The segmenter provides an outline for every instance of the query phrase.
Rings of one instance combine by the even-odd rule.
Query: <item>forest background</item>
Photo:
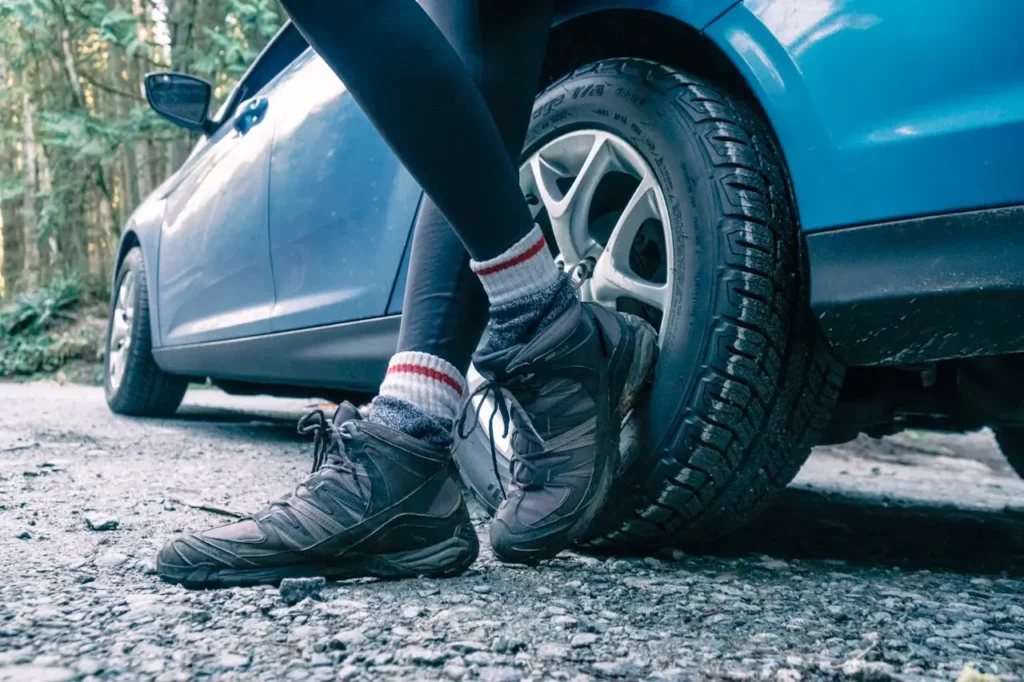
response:
[[[138,203],[182,163],[197,140],[194,135],[163,121],[148,107],[141,89],[142,76],[151,71],[172,70],[203,77],[214,85],[215,109],[283,22],[284,15],[276,0],[0,0],[0,376],[54,371],[70,359],[94,354],[102,325],[84,318],[100,318],[108,296],[114,255],[121,228]]]

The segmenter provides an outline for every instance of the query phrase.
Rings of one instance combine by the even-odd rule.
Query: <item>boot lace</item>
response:
[[[546,483],[548,474],[545,464],[551,454],[580,447],[593,446],[596,436],[596,418],[591,418],[565,432],[546,440],[539,435],[528,412],[511,391],[494,380],[485,378],[484,382],[471,392],[464,403],[458,424],[458,434],[463,441],[480,425],[483,408],[489,398],[495,403],[488,421],[489,439],[493,470],[503,496],[507,497],[507,491],[501,481],[498,464],[494,424],[495,416],[500,416],[503,426],[502,438],[508,438],[510,423],[515,425],[509,469],[512,481],[520,488],[540,487]],[[557,398],[564,390],[554,382],[547,382],[539,387],[529,387],[537,401],[549,396]],[[533,375],[526,375],[515,380],[524,385],[531,379]],[[481,397],[478,406],[472,408],[473,397]],[[466,423],[471,416],[472,422],[467,430]],[[534,444],[537,448],[516,446]]]
[[[338,426],[321,410],[317,409],[306,414],[298,422],[297,431],[303,435],[314,434],[314,452],[313,463],[309,477],[295,488],[293,492],[278,500],[270,502],[268,510],[279,509],[283,511],[295,526],[301,525],[299,519],[289,508],[292,499],[299,498],[300,489],[307,486],[323,469],[330,469],[351,477],[355,485],[358,486],[358,472],[353,455],[348,447],[354,436],[349,430],[348,423]]]
[[[507,497],[507,493],[499,472],[494,423],[496,417],[500,416],[503,426],[502,438],[508,438],[510,425],[514,424],[516,429],[513,439],[512,454],[509,465],[509,472],[513,481],[519,485],[526,486],[536,479],[539,472],[536,458],[544,453],[544,441],[537,433],[527,412],[516,397],[506,388],[493,379],[486,379],[469,394],[464,403],[458,423],[458,434],[464,441],[480,425],[482,412],[489,398],[494,406],[488,421],[488,433],[493,470],[503,497]],[[533,452],[523,451],[515,446],[518,438],[540,446],[540,450]],[[473,408],[473,400],[476,396],[480,398],[479,403]],[[465,424],[471,419],[468,430]]]
[[[332,419],[327,417],[323,410],[316,409],[303,416],[299,421],[297,427],[298,433],[305,435],[313,434],[314,442],[314,452],[313,463],[310,474],[314,474],[326,466],[333,469],[344,472],[349,471],[355,473],[354,463],[348,451],[348,445],[352,439],[352,435],[348,428],[347,422],[339,427]]]

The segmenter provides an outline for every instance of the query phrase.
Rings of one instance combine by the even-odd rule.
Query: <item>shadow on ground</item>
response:
[[[755,522],[714,548],[714,552],[733,555],[754,552],[780,557],[815,559],[839,559],[863,564],[972,573],[1024,575],[1024,509],[971,509],[871,497],[863,495],[790,488]]]
[[[170,422],[187,423],[189,428],[204,430],[216,435],[237,436],[275,443],[297,443],[310,442],[310,438],[297,432],[297,415],[288,412],[255,414],[224,408],[191,405],[181,408]]]

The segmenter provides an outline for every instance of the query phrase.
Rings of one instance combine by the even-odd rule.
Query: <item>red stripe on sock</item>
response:
[[[412,364],[398,364],[392,366],[387,370],[387,374],[396,373],[409,373],[421,375],[441,382],[453,388],[461,397],[463,390],[458,381],[449,375],[439,371],[423,366]]]
[[[478,276],[483,276],[493,274],[507,269],[523,262],[536,255],[545,248],[546,244],[543,234],[538,241],[522,253],[506,261],[495,264],[475,271]]]

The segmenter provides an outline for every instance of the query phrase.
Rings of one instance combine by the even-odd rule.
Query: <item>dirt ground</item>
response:
[[[293,604],[273,588],[196,592],[160,583],[153,574],[155,551],[175,532],[209,527],[229,520],[207,509],[247,511],[292,488],[308,472],[312,448],[293,431],[305,401],[229,397],[215,390],[192,390],[175,420],[132,420],[109,414],[100,389],[41,383],[0,385],[0,682],[11,680],[373,679],[562,680],[956,680],[968,666],[1007,681],[1024,680],[1024,580],[1024,484],[1008,468],[989,433],[954,435],[914,433],[817,449],[788,492],[750,528],[704,557],[666,549],[651,557],[593,557],[567,552],[535,569],[509,567],[496,562],[487,550],[467,575],[446,581],[353,581],[310,587],[311,597]],[[480,518],[481,539],[486,546],[486,523]]]

